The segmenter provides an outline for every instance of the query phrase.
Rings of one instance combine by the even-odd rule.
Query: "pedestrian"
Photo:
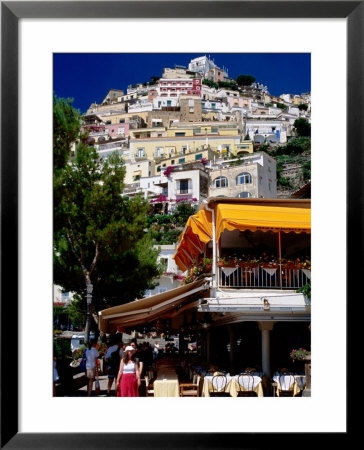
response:
[[[158,357],[159,353],[159,345],[157,340],[154,345],[153,352],[153,358],[154,362]]]
[[[56,382],[59,381],[59,375],[57,369],[57,359],[55,356],[53,359],[53,396],[56,396]]]
[[[125,349],[125,353],[123,358],[121,361],[116,383],[116,391],[118,397],[138,397],[139,395],[138,389],[141,383],[140,379],[140,375],[139,368],[134,356],[135,352],[132,346],[127,346]]]
[[[122,346],[121,335],[122,334],[118,333],[113,336],[111,342],[113,344],[109,347],[105,356],[107,363],[108,381],[107,394],[105,395],[110,396],[111,394],[111,390],[114,380],[116,385],[116,380],[120,364],[120,362],[123,357],[124,351],[123,353]]]
[[[88,379],[88,395],[90,398],[92,391],[93,385],[96,375],[98,358],[99,354],[98,350],[95,348],[97,344],[97,340],[96,339],[92,339],[89,343],[88,348],[86,351],[86,375]]]

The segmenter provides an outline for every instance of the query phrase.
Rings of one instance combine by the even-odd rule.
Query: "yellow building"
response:
[[[171,165],[194,161],[204,158],[211,160],[215,157],[224,156],[229,157],[241,154],[253,153],[253,141],[242,141],[237,124],[206,123],[191,124],[177,123],[168,128],[161,127],[130,130],[130,158],[145,158],[156,161],[156,167],[162,162],[164,168]]]

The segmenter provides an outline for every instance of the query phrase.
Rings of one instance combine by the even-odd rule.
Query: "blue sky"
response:
[[[62,53],[55,53],[53,64],[53,90],[58,97],[74,98],[74,108],[80,109],[81,113],[85,112],[92,102],[100,103],[109,89],[121,89],[126,91],[128,85],[146,81],[150,81],[150,76],[161,76],[163,68],[168,67],[173,68],[176,64],[187,66],[190,60],[204,54],[202,53]],[[255,76],[256,80],[268,86],[269,92],[274,95],[280,95],[284,93],[299,94],[311,91],[311,58],[309,53],[207,53],[215,62],[218,66],[227,68],[230,77],[235,78],[241,74],[249,74]]]

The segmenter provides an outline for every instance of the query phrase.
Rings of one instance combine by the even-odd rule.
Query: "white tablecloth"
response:
[[[296,396],[300,391],[304,389],[306,382],[306,377],[303,375],[297,375],[293,374],[293,380],[292,380],[290,375],[280,375],[276,374],[273,376],[273,380],[277,385],[276,395],[279,396],[279,389],[289,390],[293,389],[293,395]],[[280,384],[280,377],[284,377],[284,386],[280,387],[279,382]]]
[[[179,387],[178,376],[175,370],[169,369],[161,369],[158,373],[156,380],[154,382],[154,397],[179,397]]]
[[[236,397],[240,389],[239,380],[238,381],[239,376],[237,375],[234,376],[226,375],[227,383],[224,391],[230,393],[231,396]],[[209,397],[212,390],[213,392],[213,376],[205,376],[203,385],[202,396]],[[258,397],[263,397],[262,378],[254,374],[254,384],[253,388],[257,393]],[[244,385],[243,388],[248,389]]]

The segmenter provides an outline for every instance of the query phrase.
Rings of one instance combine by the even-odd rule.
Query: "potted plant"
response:
[[[290,354],[290,357],[294,363],[297,360],[301,361],[304,360],[310,359],[311,355],[311,351],[301,348],[297,349],[293,349]]]
[[[209,258],[205,257],[204,259],[203,257],[202,264],[204,272],[208,273],[211,272],[212,268],[212,260]]]

